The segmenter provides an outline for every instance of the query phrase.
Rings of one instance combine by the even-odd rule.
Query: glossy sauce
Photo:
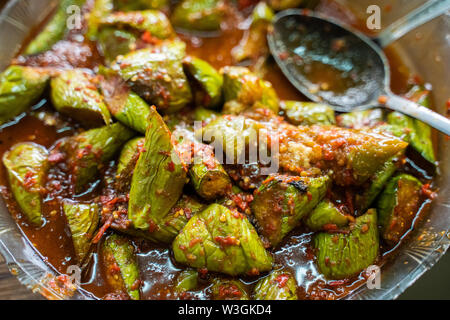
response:
[[[70,234],[61,209],[60,200],[70,195],[63,185],[58,192],[54,192],[45,199],[43,208],[46,224],[38,230],[29,226],[18,211],[17,206],[8,190],[4,167],[0,165],[0,182],[8,207],[29,240],[52,267],[60,273],[65,273],[68,266],[74,264],[74,254]],[[343,281],[328,281],[317,271],[310,246],[312,234],[298,228],[281,246],[274,250],[275,268],[285,268],[291,270],[299,285],[298,296],[302,299],[336,299],[341,298],[364,283],[365,279],[364,275]],[[168,246],[158,246],[142,240],[133,239],[137,249],[142,282],[141,290],[143,299],[173,299],[177,298],[196,299],[205,299],[209,297],[207,275],[204,280],[200,280],[200,290],[184,296],[176,296],[172,290],[174,280],[183,268],[174,263]],[[17,124],[5,126],[0,132],[0,152],[2,156],[13,144],[23,141],[32,141],[51,149],[58,139],[75,134],[79,127],[63,116],[57,116],[58,121],[42,120],[42,112],[52,111],[45,99],[36,106],[34,113],[18,120]],[[187,43],[188,53],[206,60],[217,68],[232,64],[231,49],[239,43],[244,31],[239,28],[244,20],[242,15],[235,12],[225,24],[222,34],[203,38],[184,34],[179,36]],[[104,281],[102,264],[98,253],[94,253],[92,260],[83,275],[82,288],[100,299],[113,290]],[[288,82],[273,61],[270,61],[265,78],[272,83],[280,98],[284,100],[306,100],[303,96]],[[393,90],[402,94],[407,86],[406,79],[410,76],[401,65],[401,61],[395,53],[388,50],[387,54],[391,62]],[[319,5],[319,9],[336,16],[355,26],[360,26],[359,21],[349,12],[342,9],[329,11],[335,5],[325,0],[328,6]],[[102,192],[103,185],[98,180],[79,200],[91,200]],[[244,277],[240,279],[251,293],[257,278]],[[113,162],[103,170],[105,175],[116,170]],[[414,166],[422,166],[411,160],[410,170],[419,173]],[[432,178],[423,170],[423,179],[427,180]],[[56,175],[58,170],[50,172]],[[49,179],[47,186],[53,182]]]

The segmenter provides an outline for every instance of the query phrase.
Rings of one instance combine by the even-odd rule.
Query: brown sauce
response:
[[[74,252],[70,235],[61,207],[60,200],[69,195],[64,190],[46,198],[43,209],[46,222],[40,230],[29,226],[20,213],[9,191],[4,167],[0,165],[0,182],[7,205],[21,229],[32,244],[50,266],[60,273],[65,273],[68,266],[75,263]],[[344,281],[328,281],[317,271],[310,246],[312,233],[306,233],[301,229],[297,229],[283,244],[273,251],[275,259],[275,268],[283,267],[292,271],[298,282],[298,296],[302,299],[340,299],[365,282],[364,274]],[[141,291],[143,299],[171,299],[178,298],[172,290],[174,280],[183,268],[174,263],[168,246],[159,246],[135,238],[142,281]],[[15,124],[3,127],[0,132],[0,156],[14,144],[23,141],[32,141],[50,149],[58,139],[74,134],[78,128],[70,121],[59,115],[63,122],[56,124],[40,119],[35,115],[26,115]],[[209,37],[201,37],[183,34],[179,35],[187,44],[188,53],[208,61],[217,68],[233,64],[231,50],[239,43],[244,31],[238,28],[244,17],[240,14],[235,14],[226,24],[221,34]],[[83,274],[82,287],[99,299],[112,291],[104,280],[102,263],[97,252]],[[265,78],[271,82],[282,100],[306,100],[285,78],[274,62],[270,62]],[[401,58],[389,49],[387,53],[391,65],[393,90],[400,94],[406,91],[408,75],[401,63]],[[328,5],[319,5],[319,9],[357,27],[363,25],[352,13],[345,10],[330,1],[322,1]],[[208,299],[207,281],[200,281],[202,289],[184,298],[193,299]],[[89,200],[99,195],[102,186],[94,184],[92,189],[77,200]],[[408,168],[417,175],[422,169],[422,180],[432,179],[420,164],[410,160],[413,165]],[[38,104],[34,113],[52,111],[45,99]],[[240,278],[251,293],[257,278],[249,278]],[[391,248],[383,248],[385,252]],[[110,168],[114,168],[113,162]]]

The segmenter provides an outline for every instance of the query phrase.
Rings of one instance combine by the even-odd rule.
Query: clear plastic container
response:
[[[421,275],[432,267],[445,253],[450,244],[449,226],[450,222],[450,142],[440,134],[438,145],[438,158],[440,162],[438,174],[439,196],[434,202],[430,213],[424,224],[412,233],[407,242],[403,243],[397,252],[396,257],[383,266],[381,272],[381,289],[369,289],[364,285],[346,297],[346,299],[393,299],[397,297],[418,279]],[[433,97],[438,111],[444,115],[446,111],[446,102],[450,95],[448,88],[450,81],[450,17],[447,13],[404,37],[393,45],[411,71],[420,75],[433,86]],[[49,284],[57,273],[43,259],[23,235],[8,211],[2,199],[0,199],[0,252],[4,257],[9,268],[24,285],[39,292],[45,292],[53,298],[60,299],[90,299],[90,295],[79,288],[73,296],[68,297],[53,289]],[[50,12],[56,6],[57,0],[11,0],[0,14],[0,69],[5,68],[20,48],[21,44],[29,34]],[[386,0],[339,0],[363,17],[367,16],[366,10],[369,5],[376,4],[382,8],[382,27],[386,27],[390,23],[426,1],[420,0],[399,0],[394,2]]]

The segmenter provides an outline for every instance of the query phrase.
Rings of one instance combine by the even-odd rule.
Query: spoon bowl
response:
[[[392,93],[390,89],[390,72],[388,60],[383,51],[374,41],[360,32],[350,27],[342,25],[335,20],[310,10],[290,9],[278,13],[273,22],[273,27],[268,34],[268,44],[273,57],[286,77],[297,89],[314,102],[327,103],[339,112],[349,112],[356,109],[365,109],[375,107],[384,107],[398,111],[425,122],[445,134],[450,135],[450,120],[426,108]],[[435,17],[437,11],[444,12],[450,5],[450,0],[444,0],[444,6],[439,2],[434,2],[416,13],[416,17],[426,13],[428,18]]]
[[[338,111],[348,112],[358,108],[362,109],[376,106],[379,95],[384,95],[390,83],[390,75],[386,57],[381,49],[367,37],[358,31],[342,26],[338,22],[307,10],[293,9],[284,11],[277,16],[273,26],[273,31],[268,35],[269,45],[275,59],[285,75],[295,87],[311,100],[317,102],[326,102]]]

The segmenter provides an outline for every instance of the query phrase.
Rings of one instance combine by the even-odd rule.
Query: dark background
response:
[[[413,299],[450,299],[450,277],[449,273],[450,269],[450,254],[447,252],[431,270],[425,273],[422,277],[417,280],[415,284],[406,290],[399,298],[400,300]]]
[[[449,273],[450,267],[450,255],[448,252],[431,270],[427,272],[419,279],[399,297],[400,300],[413,299],[443,299],[450,300],[450,277]],[[9,273],[4,263],[4,259],[0,255],[0,299],[35,299],[37,297],[31,293],[12,276]],[[7,0],[0,0],[0,11],[7,2]]]

